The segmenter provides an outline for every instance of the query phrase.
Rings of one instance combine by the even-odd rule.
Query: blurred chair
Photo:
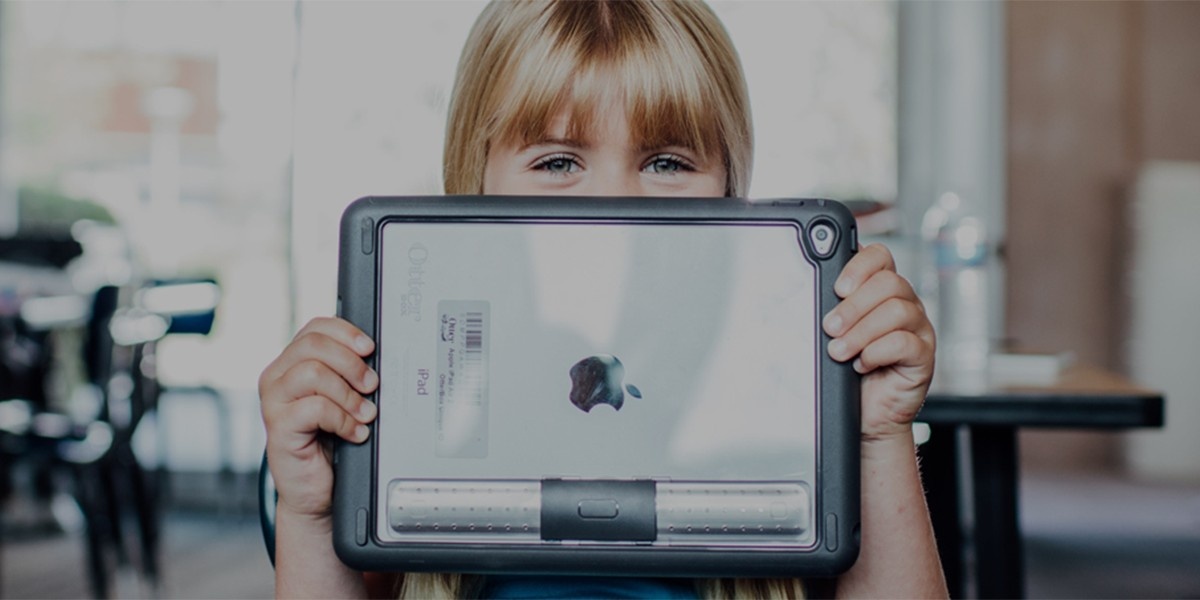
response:
[[[108,588],[108,569],[103,550],[107,542],[116,539],[110,494],[105,493],[114,435],[112,427],[97,414],[86,417],[59,412],[50,406],[47,390],[54,352],[52,331],[85,326],[89,330],[102,330],[115,308],[115,289],[101,289],[94,295],[90,307],[85,299],[69,296],[26,299],[22,304],[19,316],[0,320],[1,355],[4,397],[0,398],[0,456],[4,471],[18,465],[27,468],[32,478],[35,501],[48,503],[55,491],[55,473],[67,473],[74,486],[72,493],[84,520],[90,586],[96,598],[106,596]],[[92,344],[90,335],[85,354],[98,359],[110,357],[101,339]],[[10,473],[2,472],[5,499],[12,491]]]
[[[110,583],[110,551],[119,565],[129,564],[131,554],[126,546],[123,524],[132,512],[137,530],[139,568],[150,587],[157,588],[159,577],[160,508],[157,471],[144,469],[134,452],[132,440],[144,417],[155,410],[162,392],[154,365],[155,344],[173,330],[186,333],[211,328],[213,305],[205,311],[165,304],[149,290],[160,290],[159,281],[137,290],[130,301],[128,291],[113,285],[100,286],[88,302],[67,297],[30,299],[23,304],[20,316],[3,335],[5,389],[24,397],[0,398],[0,410],[0,450],[4,455],[3,481],[7,484],[9,465],[20,460],[35,476],[35,493],[40,497],[50,495],[54,472],[68,471],[74,483],[73,495],[84,518],[90,588],[95,597],[107,597]],[[51,350],[44,331],[73,326],[83,327],[85,335],[80,349],[88,386],[97,398],[95,409],[65,413],[53,411],[46,398]],[[8,371],[20,371],[10,377]]]
[[[107,597],[110,586],[111,553],[115,553],[118,565],[130,562],[121,523],[128,512],[136,515],[141,571],[152,586],[158,585],[158,505],[153,483],[132,452],[131,439],[146,412],[153,409],[158,391],[152,374],[143,369],[142,357],[167,330],[168,319],[130,306],[133,270],[124,233],[118,228],[78,222],[72,229],[70,248],[53,255],[22,239],[3,252],[5,260],[16,256],[28,264],[48,265],[56,279],[68,284],[65,289],[93,291],[56,296],[34,296],[19,300],[19,311],[0,324],[0,391],[0,492],[11,492],[8,470],[17,465],[30,472],[35,505],[47,504],[62,481],[71,481],[71,493],[83,518],[90,588],[94,597]],[[69,360],[82,366],[84,382],[70,375],[75,370],[56,363]],[[71,348],[54,349],[56,343],[71,344]]]
[[[114,311],[107,325],[94,332],[98,347],[91,348],[97,380],[106,382],[103,419],[113,427],[114,437],[108,476],[104,479],[113,525],[120,532],[120,492],[112,486],[122,486],[134,508],[140,545],[141,570],[152,586],[158,584],[162,484],[165,480],[165,428],[157,414],[162,394],[173,389],[162,385],[158,377],[157,346],[167,335],[184,334],[207,335],[211,330],[220,293],[214,280],[151,280],[135,290],[128,305]],[[153,469],[144,468],[134,452],[132,439],[149,414],[156,414],[157,463]],[[230,423],[224,398],[212,388],[201,387],[198,391],[212,398],[223,418],[218,428],[219,446],[223,455],[228,456]],[[114,541],[119,560],[128,560],[119,536]],[[224,459],[222,469],[232,477],[231,459]],[[104,357],[105,348],[112,353]]]
[[[103,420],[112,426],[114,433],[113,447],[104,482],[111,520],[118,533],[113,542],[119,560],[123,565],[129,561],[120,532],[126,502],[131,503],[138,531],[140,567],[151,586],[157,586],[159,573],[158,556],[161,516],[158,471],[145,469],[133,451],[133,439],[145,416],[156,409],[159,391],[153,369],[147,368],[146,356],[153,353],[154,344],[164,336],[168,328],[168,319],[138,308],[123,308],[114,312],[104,332],[107,336],[113,359],[107,366],[102,364],[97,367],[104,387]]]
[[[220,285],[213,279],[179,279],[157,280],[150,282],[135,294],[134,305],[140,309],[167,319],[168,325],[162,336],[206,336],[211,334],[221,296]],[[159,396],[169,393],[181,397],[198,397],[210,400],[217,416],[216,447],[219,453],[218,485],[221,491],[220,498],[230,498],[235,485],[233,468],[232,411],[226,398],[219,390],[206,384],[180,385],[164,382],[158,375],[157,343],[146,345],[139,361],[145,379],[155,386],[152,396],[156,407]],[[166,427],[160,422],[158,427],[159,473],[164,481],[167,474],[165,462],[160,459],[165,456],[167,441],[165,437]]]

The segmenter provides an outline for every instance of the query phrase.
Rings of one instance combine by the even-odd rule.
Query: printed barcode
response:
[[[465,314],[466,325],[464,329],[465,335],[465,349],[468,354],[474,353],[478,354],[482,351],[483,328],[483,314],[478,312],[469,312]]]
[[[464,317],[465,324],[464,329],[463,383],[472,400],[481,401],[482,386],[483,330],[483,312],[465,312]]]

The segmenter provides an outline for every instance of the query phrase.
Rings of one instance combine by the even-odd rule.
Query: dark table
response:
[[[1064,369],[1054,381],[1038,384],[993,384],[970,390],[935,384],[917,420],[931,425],[931,439],[919,448],[923,477],[939,551],[952,598],[1019,598],[1024,596],[1023,559],[1018,514],[1018,470],[1017,431],[1022,427],[1114,430],[1164,425],[1164,398],[1160,392],[1144,389],[1115,374],[1082,364]],[[974,566],[975,594],[967,594],[967,566],[970,555]],[[962,500],[965,491],[973,501],[973,523],[968,523]]]

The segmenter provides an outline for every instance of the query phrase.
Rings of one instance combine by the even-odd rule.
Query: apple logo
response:
[[[634,385],[624,385],[624,367],[617,357],[609,355],[595,355],[583,359],[572,366],[569,373],[572,383],[570,394],[570,402],[584,412],[589,412],[597,404],[607,404],[619,411],[624,403],[625,392],[636,398],[641,398],[641,392]]]

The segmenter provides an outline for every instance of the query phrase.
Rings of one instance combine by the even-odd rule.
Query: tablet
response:
[[[462,197],[374,197],[357,200],[343,214],[339,254],[339,314],[376,339],[376,353],[366,359],[379,373],[378,416],[365,443],[338,442],[335,451],[334,544],[344,563],[361,570],[640,575],[695,577],[836,575],[857,558],[859,513],[859,378],[848,365],[829,360],[820,318],[837,303],[832,283],[858,246],[853,218],[843,206],[828,200],[773,200],[466,196]]]

